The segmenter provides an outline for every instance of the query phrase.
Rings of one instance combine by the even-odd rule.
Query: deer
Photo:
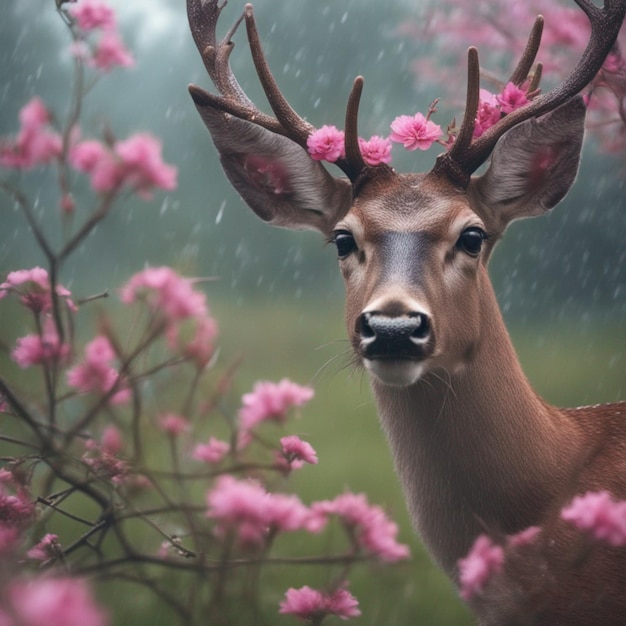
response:
[[[279,227],[316,230],[335,245],[346,291],[345,322],[353,353],[368,373],[382,428],[388,440],[414,528],[437,565],[458,585],[458,563],[481,534],[505,537],[537,525],[542,529],[535,543],[512,551],[501,574],[468,603],[480,624],[609,625],[626,624],[626,549],[597,544],[586,551],[581,533],[560,519],[559,511],[574,495],[602,489],[619,499],[626,499],[626,402],[576,408],[556,408],[545,401],[533,390],[521,367],[499,309],[487,268],[494,247],[512,220],[547,214],[567,193],[578,173],[586,109],[581,93],[597,73],[614,45],[626,13],[626,0],[605,0],[602,8],[587,0],[574,0],[591,22],[591,37],[580,60],[565,80],[504,117],[476,139],[473,132],[479,102],[480,66],[476,48],[468,49],[465,113],[454,142],[427,173],[399,173],[386,164],[366,165],[358,145],[358,112],[364,80],[357,76],[348,97],[345,120],[345,154],[335,162],[345,176],[334,176],[307,153],[307,139],[317,129],[294,111],[280,90],[263,53],[252,5],[246,4],[242,15],[219,43],[215,31],[226,0],[186,0],[191,33],[217,95],[191,84],[189,92],[217,150],[226,176],[249,207],[264,221]],[[229,67],[233,34],[244,21],[254,67],[274,115],[265,114],[246,95]],[[541,65],[535,65],[544,19],[539,15],[509,82],[536,90]]]

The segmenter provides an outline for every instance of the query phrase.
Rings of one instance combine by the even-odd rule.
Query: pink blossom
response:
[[[112,8],[100,0],[82,0],[70,6],[68,12],[71,16],[75,18],[80,29],[84,31],[90,31],[98,28],[109,30],[114,29],[116,25],[115,13]]]
[[[157,268],[148,268],[132,276],[121,291],[121,301],[128,304],[140,298],[144,299],[154,310],[163,314],[170,323],[194,317],[203,317],[208,315],[205,294],[195,291],[191,280],[182,277],[172,269],[168,267],[159,267]]]
[[[27,551],[27,557],[34,560],[45,561],[49,559],[54,558],[60,553],[60,546],[57,535],[48,533],[34,546]]]
[[[45,319],[41,335],[27,335],[18,339],[16,345],[11,354],[14,361],[22,368],[27,368],[34,365],[55,363],[66,359],[70,353],[70,349],[69,345],[62,343],[58,335],[54,322],[50,319]]]
[[[523,106],[529,102],[525,91],[513,83],[508,82],[501,93],[496,96],[499,105],[502,112],[507,114]]]
[[[161,145],[160,141],[148,134],[136,134],[123,141],[116,142],[114,150],[121,163],[124,171],[125,182],[133,187],[141,197],[149,199],[153,188],[168,190],[175,189],[177,184],[177,169],[163,162],[161,154]]]
[[[594,538],[605,542],[613,546],[626,546],[626,501],[615,501],[607,491],[589,492],[583,495],[575,497],[570,504],[561,510],[561,518],[572,523],[580,530],[588,532]]]
[[[93,52],[93,55],[89,62],[98,69],[106,73],[116,67],[129,67],[134,65],[134,59],[121,40],[117,32],[113,31],[105,31],[101,36]]]
[[[483,133],[495,124],[501,119],[502,115],[496,95],[495,95],[484,89],[480,89],[480,95],[479,106],[475,122],[473,134],[474,138],[480,137]]]
[[[127,402],[130,398],[130,391],[121,383],[118,371],[110,363],[116,358],[116,354],[106,336],[99,335],[86,345],[83,360],[67,372],[67,384],[83,393],[96,393],[107,394],[115,388],[118,389],[109,400],[114,404],[121,404]]]
[[[21,124],[20,131],[15,139],[4,139],[0,141],[0,167],[6,167],[20,169],[30,169],[37,165],[48,163],[59,156],[62,150],[62,140],[59,134],[47,127],[50,121],[50,115],[42,101],[35,97],[21,109],[19,116]]]
[[[8,591],[8,598],[11,604],[12,612],[17,619],[20,626],[105,626],[107,622],[104,612],[95,604],[85,581],[79,579],[63,578],[45,578],[41,577],[28,581],[13,582]]]
[[[308,402],[314,395],[313,389],[296,384],[286,378],[277,383],[262,381],[256,383],[251,393],[244,394],[242,401],[243,405],[239,413],[241,427],[245,431],[250,429],[259,423],[267,420],[284,421],[290,408],[301,406]]]
[[[318,464],[318,458],[314,449],[308,442],[302,440],[296,436],[287,436],[280,439],[281,449],[279,461],[285,464],[287,469],[298,469],[302,467],[304,463],[314,464]]]
[[[396,118],[391,124],[392,132],[389,137],[392,142],[402,143],[405,149],[412,151],[417,149],[426,150],[443,135],[440,126],[430,121],[422,113],[416,113],[414,116],[402,115]]]
[[[28,270],[19,270],[11,272],[7,275],[7,281],[0,284],[0,299],[10,292],[14,292],[18,294],[23,305],[37,313],[49,311],[52,306],[51,287],[47,271],[39,266]],[[61,285],[56,285],[56,295],[65,299],[69,308],[74,312],[78,309],[71,299],[71,292]]]
[[[126,184],[130,186],[144,199],[150,199],[152,190],[156,188],[171,190],[176,187],[176,168],[163,162],[161,154],[161,145],[159,141],[148,134],[137,134],[118,142],[111,148],[96,140],[86,140],[73,146],[69,154],[70,164],[76,169],[89,175],[91,184],[96,191],[105,192],[117,189]]]
[[[214,487],[207,493],[207,517],[218,521],[216,532],[223,537],[233,526],[237,531],[240,541],[247,545],[257,545],[262,543],[271,532],[292,531],[309,528],[310,511],[296,496],[268,493],[260,484],[253,481],[239,480],[229,475],[224,475],[217,480]]]
[[[322,516],[337,515],[351,531],[362,548],[375,555],[384,561],[391,562],[407,558],[409,554],[408,546],[397,543],[398,526],[386,514],[381,507],[369,504],[364,494],[345,493],[330,501],[315,502],[311,507],[313,515]]]
[[[159,428],[168,435],[172,437],[177,437],[189,430],[190,426],[189,421],[185,418],[175,414],[169,413],[160,417],[158,421]]]
[[[345,153],[344,132],[331,125],[324,125],[309,136],[307,142],[308,152],[312,159],[320,161],[323,160],[330,162],[334,162],[341,158],[345,157]]]
[[[285,593],[285,598],[280,604],[279,613],[293,615],[303,621],[308,621],[319,623],[326,616],[333,615],[345,620],[351,617],[359,616],[361,612],[358,608],[358,601],[345,589],[339,589],[333,593],[329,594],[305,586],[299,589],[291,588]]]
[[[5,485],[0,483],[0,524],[5,527],[16,528],[20,528],[26,525],[32,518],[35,512],[35,508],[27,492],[24,487],[18,487],[13,494],[7,489]]]
[[[192,453],[192,457],[197,460],[212,464],[216,464],[222,461],[230,449],[230,444],[219,440],[212,436],[206,444],[197,444]]]
[[[367,141],[359,137],[359,147],[364,160],[367,165],[374,166],[384,163],[386,164],[390,163],[392,159],[391,154],[392,145],[390,139],[374,135]]]
[[[123,447],[123,440],[120,432],[114,425],[108,425],[103,431],[101,437],[101,444],[102,448],[107,454],[114,455],[119,454]]]
[[[502,547],[493,543],[486,535],[481,535],[476,540],[467,556],[458,561],[460,586],[460,594],[466,601],[483,592],[485,586],[493,576],[501,571],[504,561],[504,551]]]

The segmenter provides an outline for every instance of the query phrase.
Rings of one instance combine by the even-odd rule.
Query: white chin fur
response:
[[[422,362],[418,362],[406,359],[400,360],[362,359],[366,369],[383,383],[387,385],[404,387],[409,386],[417,382],[421,377],[425,370],[425,364]]]

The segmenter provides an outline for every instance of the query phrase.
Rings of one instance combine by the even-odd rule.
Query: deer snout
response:
[[[389,359],[394,360],[403,359],[422,360],[431,355],[433,350],[431,319],[426,313],[415,311],[396,315],[392,315],[377,311],[366,311],[361,314],[357,321],[361,352],[365,359]]]

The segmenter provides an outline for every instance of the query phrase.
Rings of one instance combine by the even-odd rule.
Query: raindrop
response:
[[[162,216],[165,214],[169,207],[169,198],[165,197],[161,205],[159,214]]]
[[[226,205],[226,201],[224,200],[221,205],[216,216],[215,221],[215,225],[219,224],[222,220],[224,214],[224,210]]]

